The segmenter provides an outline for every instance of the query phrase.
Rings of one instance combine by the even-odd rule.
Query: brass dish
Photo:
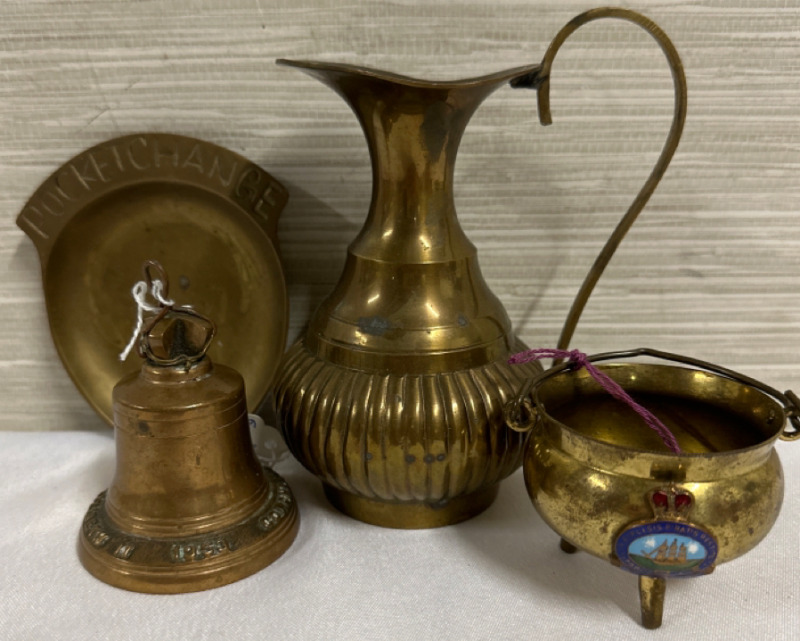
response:
[[[257,409],[266,395],[285,345],[288,322],[287,292],[277,248],[276,229],[278,217],[287,200],[287,192],[272,176],[238,154],[205,141],[169,134],[137,134],[109,140],[78,155],[54,172],[36,191],[21,212],[16,222],[34,242],[40,256],[44,292],[52,336],[63,364],[81,393],[106,421],[111,424],[111,392],[116,382],[133,367],[130,362],[119,362],[118,355],[128,341],[135,305],[124,294],[137,279],[144,260],[158,259],[174,277],[171,295],[179,304],[188,297],[217,321],[219,334],[209,353],[214,360],[237,369],[246,380],[248,408]]]
[[[536,509],[549,526],[562,537],[562,549],[568,553],[581,549],[639,576],[643,626],[651,629],[661,626],[666,578],[702,576],[711,572],[717,564],[734,559],[752,549],[768,533],[778,515],[783,496],[783,473],[774,445],[777,439],[794,440],[800,438],[799,399],[791,392],[783,393],[735,372],[697,360],[648,349],[591,356],[591,362],[646,355],[680,362],[690,367],[635,363],[614,363],[599,368],[666,425],[678,441],[681,451],[673,454],[631,408],[611,397],[584,369],[574,370],[569,362],[553,368],[523,386],[516,400],[507,407],[506,419],[514,430],[532,430],[523,465],[527,490]],[[784,429],[788,418],[793,428]]]

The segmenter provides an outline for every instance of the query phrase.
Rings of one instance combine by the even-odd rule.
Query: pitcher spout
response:
[[[472,115],[486,97],[506,83],[535,75],[540,65],[529,65],[470,79],[451,81],[426,81],[355,65],[280,59],[277,64],[298,68],[330,87],[345,100],[357,116],[367,140],[373,171],[372,204],[363,231],[350,247],[351,252],[363,257],[392,255],[401,263],[426,263],[452,260],[474,255],[474,249],[458,226],[452,199],[454,166],[460,140]],[[420,238],[418,243],[407,242],[410,237]],[[436,243],[427,242],[431,238],[438,239]]]
[[[298,68],[336,91],[349,105],[361,123],[371,147],[377,135],[382,141],[394,131],[398,131],[399,137],[407,139],[410,131],[420,132],[421,151],[428,151],[435,159],[449,145],[454,153],[469,119],[484,99],[504,84],[511,83],[515,86],[531,86],[540,69],[540,65],[528,65],[474,78],[450,81],[427,81],[365,67],[347,64],[279,59],[276,64]]]
[[[349,105],[360,121],[371,147],[376,137],[384,140],[393,130],[398,131],[399,137],[407,139],[410,131],[419,132],[421,149],[437,158],[448,145],[454,154],[467,123],[482,101],[497,89],[507,83],[530,86],[540,69],[540,65],[528,65],[474,78],[450,81],[427,81],[365,67],[347,64],[279,59],[276,64],[298,68],[336,91]]]

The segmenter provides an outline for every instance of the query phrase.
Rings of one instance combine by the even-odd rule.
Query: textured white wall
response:
[[[370,178],[366,147],[354,116],[334,93],[298,72],[273,65],[276,56],[357,63],[436,80],[477,75],[539,60],[558,29],[574,15],[595,5],[571,0],[396,2],[314,0],[148,1],[65,1],[1,0],[0,11],[0,285],[0,429],[105,429],[64,373],[50,340],[34,248],[13,222],[28,197],[54,169],[84,148],[115,136],[141,131],[172,132],[207,139],[251,158],[286,184],[292,195],[279,227],[291,300],[291,340],[336,279],[346,245],[357,232],[368,205]],[[663,0],[618,3],[650,15],[671,36],[683,59],[689,84],[688,120],[681,145],[664,181],[602,278],[573,343],[589,352],[646,345],[681,352],[741,370],[776,386],[800,388],[800,308],[796,300],[800,260],[800,2]],[[552,346],[582,277],[654,163],[671,120],[671,79],[659,47],[633,25],[608,20],[581,28],[561,50],[553,70],[553,127],[538,126],[534,93],[501,89],[478,111],[466,133],[456,169],[456,200],[463,226],[478,249],[485,277],[506,307],[521,337],[533,346]]]

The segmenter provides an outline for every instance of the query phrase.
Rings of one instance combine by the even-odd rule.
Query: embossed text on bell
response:
[[[257,463],[250,438],[243,379],[234,369],[212,363],[206,352],[216,330],[212,321],[191,308],[174,306],[167,295],[166,277],[157,264],[149,264],[143,289],[154,293],[159,311],[138,327],[133,340],[145,360],[140,371],[123,378],[114,389],[113,400],[117,461],[112,485],[96,499],[86,515],[80,535],[79,555],[83,564],[96,577],[118,587],[140,592],[173,593],[210,589],[243,578],[272,563],[286,551],[294,539],[300,522],[297,507],[288,485],[279,475]]]

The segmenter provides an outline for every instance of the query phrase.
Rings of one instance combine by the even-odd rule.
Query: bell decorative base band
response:
[[[199,591],[218,587],[246,577],[271,564],[287,550],[295,539],[299,525],[299,515],[295,500],[286,482],[269,468],[264,468],[267,487],[265,498],[256,509],[237,523],[222,530],[177,538],[159,538],[140,536],[120,530],[108,515],[106,508],[106,492],[101,493],[92,504],[85,517],[79,539],[79,557],[85,568],[97,578],[111,585],[136,592],[167,594]]]
[[[323,482],[325,495],[333,506],[346,515],[370,524],[388,528],[407,529],[419,529],[440,527],[461,522],[479,514],[488,508],[497,496],[499,489],[499,483],[470,494],[462,495],[438,504],[434,503],[410,502],[406,503],[375,500],[337,489]]]

